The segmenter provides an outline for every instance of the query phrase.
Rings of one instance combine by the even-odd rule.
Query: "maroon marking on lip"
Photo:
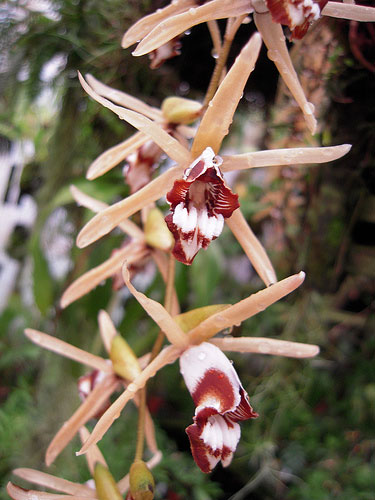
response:
[[[198,383],[192,395],[193,400],[196,406],[200,406],[209,397],[220,401],[220,408],[219,413],[224,413],[231,410],[235,404],[235,395],[233,386],[226,374],[219,370],[213,368],[206,371],[204,376]]]

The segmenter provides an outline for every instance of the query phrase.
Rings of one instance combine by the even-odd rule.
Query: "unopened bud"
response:
[[[94,470],[94,478],[97,495],[98,500],[123,500],[122,496],[113,477],[108,468],[101,464],[97,463]]]
[[[197,326],[209,317],[229,307],[229,304],[218,304],[216,305],[205,306],[200,308],[194,309],[185,313],[175,316],[174,319],[179,325],[186,334],[188,332]]]
[[[131,495],[134,500],[152,500],[154,496],[155,483],[152,475],[146,464],[140,460],[136,460],[131,466],[129,475],[130,481],[130,491]]]
[[[172,234],[169,230],[163,216],[162,212],[158,208],[154,208],[149,211],[144,228],[145,238],[146,243],[152,247],[155,248],[166,251],[169,251],[172,247],[174,243],[174,239]]]
[[[177,124],[189,124],[195,121],[200,115],[202,109],[202,105],[199,102],[179,97],[169,97],[163,101],[161,109],[164,116],[168,123]]]
[[[133,351],[125,340],[120,335],[116,335],[113,340],[111,345],[110,354],[110,358],[112,362],[115,373],[123,378],[127,380],[132,381],[140,374],[141,370],[136,356]]]

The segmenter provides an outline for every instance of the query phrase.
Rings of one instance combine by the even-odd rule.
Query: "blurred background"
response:
[[[259,419],[242,423],[242,437],[230,468],[217,467],[209,477],[201,473],[193,462],[184,428],[191,424],[194,406],[175,365],[166,368],[149,384],[148,403],[156,422],[158,443],[165,456],[154,472],[158,499],[239,499],[373,500],[375,488],[375,339],[374,335],[375,247],[375,26],[323,18],[291,49],[294,63],[319,119],[318,135],[311,137],[295,104],[278,80],[278,74],[264,49],[251,76],[225,145],[225,152],[300,146],[354,144],[350,154],[335,162],[319,166],[254,169],[229,178],[249,222],[266,247],[280,279],[303,268],[308,277],[300,290],[235,329],[233,335],[262,336],[320,344],[321,354],[313,360],[291,360],[260,355],[231,355]],[[72,184],[108,204],[129,194],[120,165],[95,182],[84,179],[88,166],[100,153],[134,133],[132,128],[86,96],[77,79],[77,71],[88,72],[111,86],[129,93],[157,107],[170,94],[202,100],[215,62],[206,25],[195,27],[181,39],[181,55],[152,71],[147,57],[135,58],[120,48],[121,35],[135,20],[163,5],[159,1],[39,0],[8,0],[0,4],[0,216],[0,485],[5,486],[14,467],[30,467],[45,471],[44,453],[52,437],[79,404],[77,378],[84,373],[82,366],[32,345],[23,334],[24,327],[36,328],[96,354],[103,354],[97,324],[98,310],[107,309],[120,332],[140,355],[151,347],[158,330],[124,289],[113,293],[111,279],[62,311],[58,303],[63,292],[76,277],[105,260],[123,240],[116,231],[82,251],[75,247],[75,236],[92,214],[74,203],[68,187]],[[205,252],[200,252],[190,269],[178,263],[176,283],[183,311],[208,304],[236,302],[263,286],[232,235],[226,230]],[[130,406],[99,444],[117,480],[129,470],[135,445],[136,411]],[[90,477],[83,458],[73,456],[79,445],[75,439],[47,471],[73,481],[85,481]],[[164,289],[158,272],[146,267],[138,286],[159,301]],[[255,29],[252,22],[241,27],[230,54],[230,63]],[[158,204],[166,212],[165,199]],[[3,488],[0,499],[8,498]]]

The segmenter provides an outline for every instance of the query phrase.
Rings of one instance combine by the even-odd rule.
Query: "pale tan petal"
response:
[[[119,383],[116,377],[112,375],[108,375],[104,380],[97,384],[85,400],[71,417],[63,425],[51,442],[47,449],[45,459],[47,466],[51,465],[55,459],[71,440],[82,426],[89,420],[94,417],[106,402],[111,395],[116,389]]]
[[[151,14],[142,18],[134,24],[127,30],[122,39],[121,47],[126,48],[142,39],[148,34],[163,20],[187,10],[189,7],[193,7],[197,4],[195,0],[173,0],[170,4],[163,8],[158,10]]]
[[[205,148],[209,146],[213,149],[215,153],[218,153],[223,139],[228,133],[230,124],[232,123],[234,113],[241,98],[245,85],[258,57],[262,42],[259,33],[255,33],[244,47],[220,85],[215,95],[209,104],[200,124],[193,143],[192,150],[192,155],[194,158],[200,155]]]
[[[112,342],[114,338],[117,335],[117,331],[113,323],[111,318],[107,312],[103,310],[99,310],[98,319],[99,329],[103,343],[107,352],[109,353],[111,349]]]
[[[158,453],[159,452],[158,447],[156,442],[155,429],[151,415],[148,409],[146,407],[145,422],[145,436],[147,445],[149,449],[154,455]]]
[[[94,477],[95,464],[99,463],[108,469],[108,466],[105,459],[97,445],[92,445],[86,454],[86,458],[89,470],[92,477]],[[82,444],[87,440],[90,435],[88,429],[83,425],[79,430],[80,439]]]
[[[60,302],[61,307],[64,308],[79,298],[87,294],[103,281],[120,271],[125,259],[130,265],[143,259],[150,252],[144,244],[137,241],[128,243],[124,248],[118,249],[111,257],[101,264],[85,273],[72,283],[67,289],[62,296]]]
[[[281,25],[272,21],[271,13],[264,13],[258,14],[254,12],[253,16],[258,30],[261,32],[263,39],[268,49],[268,56],[275,64],[279,71],[281,76],[304,114],[305,119],[310,131],[314,134],[316,130],[316,120],[314,116],[314,106],[310,103],[307,100],[291,61],[286,44],[285,39]]]
[[[159,327],[165,334],[170,343],[180,348],[187,348],[189,341],[187,336],[180,327],[174,320],[172,317],[161,304],[147,297],[142,293],[136,290],[134,286],[131,284],[128,271],[126,265],[124,265],[122,270],[123,274],[123,278],[127,286],[136,299],[142,306],[152,319],[156,322]]]
[[[251,168],[276,166],[306,164],[315,164],[333,161],[343,156],[349,152],[351,148],[350,144],[337,145],[339,146],[301,148],[279,149],[253,152],[244,154],[223,156],[223,165],[220,167],[223,172],[235,170],[241,170]]]
[[[215,338],[209,341],[224,351],[228,351],[244,353],[254,353],[274,355],[297,358],[307,358],[316,356],[319,352],[319,347],[315,345],[296,342],[257,337],[242,337],[238,338]]]
[[[10,482],[9,482],[7,486],[7,491],[10,497],[15,500],[78,500],[86,500],[89,498],[95,499],[95,492],[93,492],[91,497],[86,496],[68,495],[55,494],[51,493],[44,492],[40,492],[36,490],[26,490],[17,486]]]
[[[187,164],[172,168],[162,174],[138,191],[125,199],[111,206],[107,209],[98,214],[84,226],[77,238],[77,245],[81,248],[85,247],[108,233],[117,226],[120,222],[138,211],[145,206],[160,198],[168,192],[173,186],[174,181],[182,176],[184,169],[187,165]]]
[[[148,467],[150,470],[154,468],[161,461],[163,454],[159,451],[157,451],[153,456],[151,459],[146,462]],[[129,474],[126,475],[126,476],[117,483],[118,488],[121,494],[123,494],[127,492],[129,488]]]
[[[359,5],[355,5],[347,3],[342,3],[329,1],[322,11],[322,15],[332,17],[352,20],[362,22],[375,22],[375,8],[367,6]]]
[[[98,213],[108,208],[108,204],[98,200],[84,193],[75,186],[71,184],[70,189],[73,197],[77,203],[79,205],[89,209],[96,213]],[[119,226],[124,233],[130,236],[135,239],[144,241],[144,235],[142,230],[134,223],[131,220],[125,219],[119,223]]]
[[[233,215],[225,221],[242,247],[256,271],[267,286],[271,285],[277,281],[277,277],[271,262],[263,246],[251,229],[239,208],[233,212]]]
[[[77,454],[78,455],[84,454],[92,444],[94,444],[101,440],[103,436],[107,431],[115,420],[119,417],[122,410],[129,400],[133,399],[137,391],[145,385],[148,379],[152,377],[162,368],[168,364],[172,363],[177,359],[181,352],[182,351],[174,346],[166,346],[159,354],[141,373],[127,388],[108,409],[98,421],[89,438],[81,449]]]
[[[141,100],[134,97],[124,92],[112,88],[104,84],[89,74],[86,74],[86,79],[88,83],[94,91],[101,96],[112,101],[117,104],[131,110],[135,111],[152,119],[161,121],[163,116],[161,110],[157,108],[149,106]]]
[[[124,120],[148,136],[158,145],[159,145],[170,158],[178,163],[189,163],[191,157],[189,151],[163,129],[160,125],[141,114],[122,107],[115,105],[107,99],[102,97],[91,88],[84,79],[80,73],[78,73],[80,82],[85,91],[96,101],[112,111],[119,116],[120,119]]]
[[[213,0],[203,5],[197,7],[193,7],[182,13],[173,16],[166,19],[156,26],[139,44],[132,54],[135,56],[140,56],[149,53],[190,28],[198,24],[212,20],[233,17],[252,12],[251,2],[247,0],[236,0],[234,3],[227,0]]]
[[[168,269],[169,265],[168,262],[168,258],[165,252],[158,250],[154,249],[151,255],[157,266],[162,277],[164,282],[167,283],[168,275]],[[180,313],[180,307],[175,288],[172,292],[172,303],[171,316],[174,316]]]
[[[149,137],[140,132],[134,133],[134,135],[117,145],[112,147],[104,152],[90,165],[86,174],[86,179],[93,180],[104,174],[126,159],[129,155],[137,151],[137,149],[150,140]]]
[[[300,286],[304,280],[305,276],[305,272],[300,272],[274,284],[269,287],[249,296],[249,297],[213,315],[199,325],[190,332],[190,336],[191,342],[196,344],[208,339],[223,329],[239,324],[246,319],[262,311],[275,302],[288,294]]]
[[[108,365],[105,359],[87,352],[63,341],[57,338],[33,329],[25,329],[25,334],[31,341],[39,346],[76,361],[109,374],[113,373],[112,367]]]
[[[43,487],[50,488],[54,490],[72,495],[77,495],[85,497],[91,497],[95,496],[95,491],[88,487],[88,486],[66,480],[37,470],[26,468],[19,468],[12,471],[15,475],[25,480]]]

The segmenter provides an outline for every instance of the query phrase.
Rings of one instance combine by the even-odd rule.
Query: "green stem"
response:
[[[137,436],[137,440],[135,456],[134,461],[141,460],[143,455],[144,445],[145,424],[146,404],[146,387],[144,387],[138,391],[139,396],[138,419]]]

